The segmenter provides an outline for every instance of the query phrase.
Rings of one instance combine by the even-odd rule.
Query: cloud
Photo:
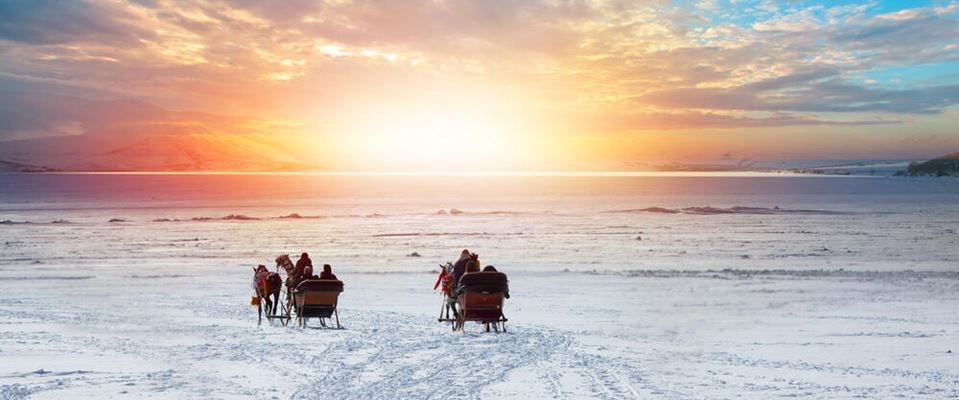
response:
[[[893,66],[923,71],[924,65],[959,60],[959,27],[954,4],[879,13],[872,2],[836,6],[744,0],[729,8],[727,2],[701,1],[694,12],[668,1],[437,1],[380,2],[369,0],[316,2],[296,0],[273,3],[250,0],[159,0],[127,2],[88,1],[63,3],[43,0],[0,2],[0,88],[35,88],[72,93],[85,89],[100,96],[142,98],[176,109],[191,108],[239,113],[278,113],[293,117],[334,118],[346,99],[369,93],[393,93],[402,100],[401,90],[442,91],[452,85],[491,88],[561,115],[583,110],[599,115],[616,114],[638,126],[768,127],[901,121],[900,115],[935,115],[959,103],[955,78],[934,84],[870,85],[855,79],[862,72]],[[731,111],[756,111],[766,116],[729,116]],[[837,119],[826,113],[852,114]]]
[[[704,129],[720,129],[763,128],[797,126],[854,126],[896,124],[903,122],[899,120],[831,120],[781,113],[775,113],[763,116],[751,116],[722,114],[707,112],[688,111],[673,113],[642,113],[609,117],[601,121],[593,121],[592,126],[601,126],[608,130],[650,131]]]
[[[90,40],[117,45],[135,43],[137,36],[152,36],[151,30],[136,24],[135,16],[127,14],[124,9],[108,3],[89,1],[78,1],[64,2],[53,0],[12,0],[0,2],[0,38],[28,44],[50,44],[84,42]]]
[[[945,47],[955,42],[952,38],[959,37],[959,21],[947,15],[942,15],[929,9],[910,9],[882,15],[832,28],[827,31],[829,40],[836,43],[837,47],[850,51],[866,53],[861,61],[865,63],[887,63],[891,62],[911,64],[920,64],[946,59],[956,59],[959,55],[954,49],[950,50]]]
[[[851,113],[880,112],[903,114],[937,114],[947,107],[959,103],[959,85],[945,85],[914,89],[879,89],[850,84],[839,79],[809,80],[818,77],[828,77],[829,75],[812,74],[806,75],[798,74],[758,82],[730,89],[704,88],[686,88],[655,91],[635,98],[638,103],[655,105],[662,108],[732,110]]]

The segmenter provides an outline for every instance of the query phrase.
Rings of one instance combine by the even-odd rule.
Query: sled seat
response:
[[[462,312],[462,321],[482,321],[486,322],[505,321],[502,311],[505,294],[508,289],[506,275],[500,272],[476,272],[464,274],[460,280],[460,294],[457,300],[458,307]]]
[[[343,290],[343,282],[338,280],[307,280],[300,283],[294,291],[294,296],[298,318],[330,318],[336,311],[339,295]]]

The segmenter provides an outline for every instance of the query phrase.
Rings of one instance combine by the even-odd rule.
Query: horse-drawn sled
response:
[[[508,285],[507,276],[500,272],[494,271],[472,272],[464,274],[460,279],[458,287],[453,288],[453,282],[448,277],[452,264],[448,263],[440,277],[440,282],[443,286],[443,303],[438,321],[450,323],[453,331],[464,331],[466,322],[474,321],[484,325],[485,331],[506,332],[505,324],[508,320],[503,313],[503,307],[504,299],[508,297]]]
[[[339,295],[343,290],[343,282],[336,279],[317,279],[311,268],[301,277],[294,273],[294,265],[287,254],[276,257],[277,271],[282,267],[288,276],[284,281],[277,272],[270,272],[262,265],[254,269],[254,284],[256,295],[252,303],[258,306],[259,319],[261,323],[265,313],[268,321],[279,320],[285,327],[290,321],[295,319],[298,326],[305,327],[309,319],[318,318],[322,327],[342,328],[339,322],[337,308]],[[281,294],[284,299],[280,301]]]

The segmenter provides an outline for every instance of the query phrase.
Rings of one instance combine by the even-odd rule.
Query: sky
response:
[[[928,158],[959,150],[959,3],[952,1],[781,1],[755,0],[547,1],[495,0],[323,1],[191,0],[85,1],[0,0],[0,92],[66,95],[95,100],[134,99],[169,109],[244,118],[242,129],[220,124],[214,131],[219,135],[248,135],[252,126],[277,142],[296,143],[302,157],[321,159],[330,168],[348,170],[538,170],[617,169],[629,164],[731,160]],[[63,120],[61,128],[20,129],[6,139],[63,133],[94,135],[91,125]],[[55,108],[38,121],[60,121]]]

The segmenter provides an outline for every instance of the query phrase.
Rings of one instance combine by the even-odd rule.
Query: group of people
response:
[[[461,279],[466,274],[477,272],[498,272],[496,268],[491,265],[482,268],[477,254],[471,253],[468,249],[464,249],[455,263],[447,270],[443,270],[434,288],[439,287],[442,281],[445,291],[449,291],[451,297],[456,298],[463,290]],[[301,282],[308,280],[337,280],[336,275],[332,273],[332,268],[330,264],[324,264],[320,275],[315,275],[312,261],[308,253],[303,252],[292,269],[286,264],[288,287],[293,288]],[[260,265],[258,271],[264,273],[268,272],[265,266]],[[289,259],[283,256],[277,259],[279,267],[281,259],[288,263]],[[504,297],[509,298],[508,286],[504,291]]]
[[[441,279],[445,278],[449,280],[449,285],[447,288],[450,292],[451,297],[456,298],[463,290],[461,279],[466,274],[476,272],[481,272],[479,259],[477,254],[471,252],[467,249],[463,249],[459,258],[453,265],[447,278],[441,275]],[[491,265],[482,268],[482,272],[498,272],[496,268]],[[508,286],[504,292],[504,297],[509,298]]]
[[[332,268],[330,264],[324,264],[321,274],[318,276],[314,274],[314,269],[312,261],[309,256],[305,251],[296,262],[293,270],[289,277],[293,282],[297,283],[307,280],[337,280],[336,275],[332,273]]]

